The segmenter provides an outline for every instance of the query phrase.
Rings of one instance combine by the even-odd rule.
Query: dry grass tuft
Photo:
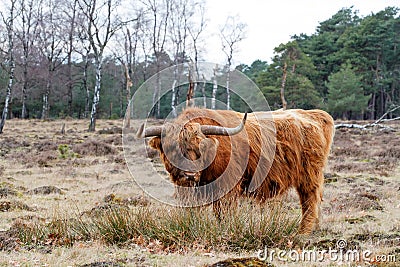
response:
[[[112,204],[104,205],[97,209],[68,219],[60,219],[60,215],[56,215],[48,224],[40,221],[28,223],[18,220],[12,227],[17,230],[19,239],[26,245],[36,244],[45,245],[51,244],[70,245],[79,240],[100,240],[107,244],[123,245],[132,242],[145,247],[150,247],[159,252],[165,251],[169,252],[187,250],[198,247],[227,251],[232,250],[252,250],[266,246],[280,246],[296,235],[299,220],[299,216],[291,214],[286,210],[282,210],[281,204],[274,203],[263,207],[262,211],[247,204],[238,209],[227,214],[220,220],[216,219],[211,208],[199,208],[195,209],[166,207],[166,206],[156,207],[152,205],[146,206],[139,206],[131,209],[124,205]]]
[[[122,144],[122,136],[120,135],[112,135],[104,139],[104,142],[111,145],[116,146],[121,146]]]
[[[120,127],[114,126],[110,128],[105,128],[98,131],[99,134],[122,134],[122,128]]]
[[[18,193],[19,192],[14,189],[9,187],[0,187],[0,198],[2,198],[10,196],[16,196]]]
[[[14,250],[18,248],[20,243],[20,241],[16,232],[12,229],[5,231],[0,231],[0,251],[4,251],[9,252]]]
[[[99,156],[112,155],[117,154],[117,149],[112,146],[102,141],[100,141],[91,139],[84,142],[85,143],[75,144],[72,149],[72,150],[80,155]]]
[[[20,210],[34,211],[34,209],[30,207],[26,204],[20,201],[12,200],[2,200],[4,201],[0,201],[0,211],[3,212],[9,211]]]
[[[150,203],[149,199],[143,196],[127,197],[124,198],[113,193],[104,197],[104,202],[108,203],[125,205],[138,206],[146,206],[150,204]]]
[[[38,187],[31,190],[29,190],[25,193],[29,194],[40,195],[59,194],[64,194],[64,192],[60,189],[54,186],[40,186],[42,187]]]

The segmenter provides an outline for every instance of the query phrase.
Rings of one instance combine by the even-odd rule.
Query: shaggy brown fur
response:
[[[244,114],[232,111],[189,108],[182,113],[172,124],[167,125],[161,141],[161,137],[154,137],[149,141],[150,146],[160,151],[160,156],[173,182],[180,186],[197,186],[206,185],[225,176],[224,183],[217,183],[217,187],[227,186],[232,189],[224,198],[213,203],[214,210],[219,213],[221,204],[224,199],[235,199],[240,195],[253,197],[261,203],[270,198],[278,196],[293,187],[297,190],[302,208],[302,218],[300,226],[300,233],[310,233],[318,223],[318,208],[322,199],[323,185],[323,170],[327,160],[334,134],[334,123],[332,117],[324,111],[318,110],[292,110],[268,112],[258,112],[249,114],[244,131],[234,136],[222,136],[218,135],[206,136],[201,132],[200,125],[221,125],[225,127],[234,127],[239,124]],[[181,153],[186,158],[196,162],[199,171],[206,161],[213,162],[208,167],[201,171],[188,172],[177,168],[168,160]]]

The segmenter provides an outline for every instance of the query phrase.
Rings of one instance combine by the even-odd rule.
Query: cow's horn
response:
[[[241,123],[236,127],[232,128],[228,128],[220,126],[204,125],[201,126],[201,130],[203,134],[208,135],[222,135],[229,136],[237,134],[243,130],[247,117],[247,112],[246,112]]]
[[[136,134],[137,137],[140,138],[155,136],[161,136],[162,130],[163,130],[163,126],[155,126],[144,129],[144,122],[139,128]]]

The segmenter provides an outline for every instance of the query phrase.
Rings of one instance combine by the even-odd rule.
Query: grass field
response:
[[[192,209],[180,209],[160,204],[144,194],[131,177],[124,159],[121,136],[122,121],[111,121],[99,120],[97,126],[98,131],[94,133],[86,132],[88,121],[80,120],[47,121],[31,120],[9,120],[0,141],[0,266],[206,266],[230,258],[254,257],[267,246],[270,251],[319,251],[337,248],[338,242],[346,242],[343,252],[351,250],[370,251],[369,261],[342,261],[328,256],[321,262],[294,261],[288,253],[279,260],[276,256],[272,263],[277,266],[349,266],[400,266],[400,123],[387,124],[395,131],[344,129],[337,130],[325,177],[326,181],[322,211],[321,229],[307,237],[295,235],[301,213],[296,192],[290,192],[279,202],[274,201],[262,208],[247,201],[220,221],[216,220],[210,208]],[[217,266],[246,266],[226,263]],[[65,134],[60,134],[60,129],[65,123]]]

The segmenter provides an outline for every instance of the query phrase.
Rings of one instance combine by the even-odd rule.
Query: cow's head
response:
[[[218,145],[218,140],[214,137],[218,135],[229,136],[237,134],[243,130],[247,116],[247,112],[242,121],[237,127],[231,128],[226,128],[221,126],[209,125],[202,125],[198,123],[190,121],[183,124],[177,123],[167,123],[162,126],[155,126],[144,129],[144,123],[137,132],[137,137],[154,137],[149,141],[149,145],[160,152],[160,157],[173,182],[178,185],[183,186],[197,186],[208,181],[201,181],[202,171],[208,167],[215,158]]]

